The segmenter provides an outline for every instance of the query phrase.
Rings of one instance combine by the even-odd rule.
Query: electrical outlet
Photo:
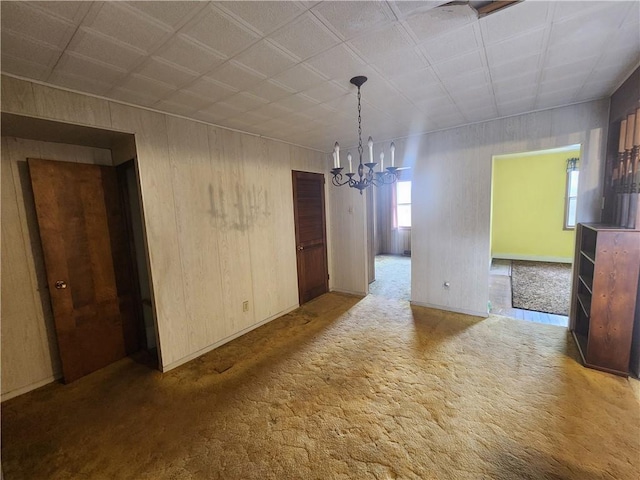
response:
[[[248,312],[249,308],[249,301],[244,301],[242,305],[243,312]]]

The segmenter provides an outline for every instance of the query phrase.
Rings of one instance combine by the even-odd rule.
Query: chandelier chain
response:
[[[362,163],[363,148],[362,143],[362,139],[361,116],[361,96],[360,87],[358,87],[358,91],[357,95],[358,101],[358,129],[359,143],[358,147],[359,157],[360,163]]]

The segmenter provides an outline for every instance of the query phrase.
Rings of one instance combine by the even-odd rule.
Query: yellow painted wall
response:
[[[575,231],[563,229],[564,219],[566,179],[566,159],[573,157],[580,157],[579,148],[575,150],[550,153],[538,153],[496,156],[493,162],[493,182],[491,248],[492,257],[503,258],[560,261],[571,262],[573,258]]]

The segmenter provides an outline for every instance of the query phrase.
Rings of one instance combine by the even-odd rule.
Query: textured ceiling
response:
[[[354,75],[366,75],[370,79],[362,88],[363,135],[377,141],[609,96],[640,61],[640,2],[599,2],[527,0],[480,19],[468,5],[443,6],[439,1],[293,2],[181,2],[159,1],[131,2],[1,2],[1,68],[3,72],[246,131],[326,151],[338,140],[343,146],[357,143],[357,114],[355,89],[348,81]]]

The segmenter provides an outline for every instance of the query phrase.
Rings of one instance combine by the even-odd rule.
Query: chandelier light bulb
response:
[[[353,173],[352,162],[352,156],[350,152],[347,154],[347,158],[349,166],[349,173]]]
[[[374,162],[373,157],[373,141],[371,136],[370,135],[368,139],[369,157],[369,162],[372,163]]]
[[[381,152],[380,155],[380,171],[383,172],[384,172],[384,152]]]
[[[394,142],[391,142],[390,148],[391,156],[391,167],[395,167],[394,162],[395,150],[395,146]]]

